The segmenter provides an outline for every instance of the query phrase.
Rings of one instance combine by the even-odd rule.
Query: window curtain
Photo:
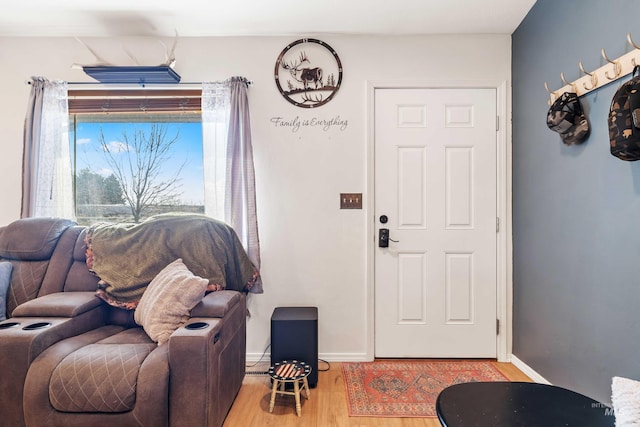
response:
[[[205,213],[229,224],[236,232],[255,267],[260,270],[260,252],[256,208],[255,181],[249,110],[247,91],[249,82],[243,77],[233,77],[226,82],[203,83],[202,102],[203,143],[205,194]],[[263,293],[260,276],[255,284],[250,290],[254,293]]]
[[[230,93],[227,82],[217,82],[213,83],[204,83],[202,90],[202,126],[205,199],[205,214],[225,222],[225,208],[226,156]]]
[[[68,106],[67,83],[59,81],[50,81],[41,77],[33,77],[31,83],[31,87],[24,127],[23,174],[21,217],[51,217],[74,218],[73,186],[68,129]]]

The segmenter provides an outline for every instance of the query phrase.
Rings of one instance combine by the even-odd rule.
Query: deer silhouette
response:
[[[290,72],[291,76],[297,81],[303,84],[304,90],[309,89],[310,85],[313,83],[315,89],[322,87],[323,70],[319,67],[311,68],[301,68],[304,63],[311,64],[305,52],[303,50],[296,62],[292,61],[289,63],[282,63],[282,67]]]

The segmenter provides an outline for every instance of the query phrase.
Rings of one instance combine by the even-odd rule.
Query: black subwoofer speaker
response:
[[[271,318],[271,364],[284,360],[298,360],[307,363],[312,369],[308,377],[308,383],[310,387],[316,387],[318,378],[318,314],[317,307],[276,307]]]

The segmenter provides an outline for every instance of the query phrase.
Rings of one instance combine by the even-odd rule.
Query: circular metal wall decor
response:
[[[326,104],[334,97],[340,86],[342,79],[342,64],[336,52],[326,43],[317,39],[306,38],[295,41],[284,48],[277,59],[274,72],[275,80],[278,89],[285,99],[296,106],[304,108],[313,108]]]

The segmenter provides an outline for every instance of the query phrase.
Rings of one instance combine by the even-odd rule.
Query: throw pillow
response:
[[[612,382],[612,404],[615,415],[615,423],[616,427],[636,427],[640,426],[640,381],[636,381],[631,379],[620,377],[613,377]]]
[[[9,262],[5,261],[6,262],[0,262],[0,321],[5,320],[6,318],[6,303],[7,298],[6,298],[10,282],[13,265]]]
[[[134,316],[136,323],[142,326],[149,337],[160,345],[166,342],[173,332],[188,321],[190,311],[203,297],[209,280],[194,275],[179,258],[164,268],[151,282],[143,294],[135,311]]]

